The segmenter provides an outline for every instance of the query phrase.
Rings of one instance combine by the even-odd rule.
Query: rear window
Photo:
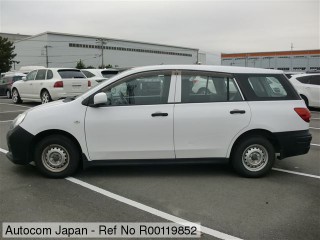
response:
[[[65,70],[58,70],[58,72],[62,79],[69,78],[86,78],[84,74],[79,70],[73,70],[67,69]]]
[[[262,74],[236,74],[236,78],[245,98],[250,101],[263,101],[270,100],[268,101],[279,100],[299,100],[300,98],[292,86],[284,75],[280,74],[274,74],[270,75]]]
[[[24,76],[14,76],[13,78],[13,82],[20,80],[22,80],[22,77]]]
[[[95,74],[92,73],[88,71],[84,70],[82,70],[82,73],[88,78],[95,77]]]
[[[120,72],[118,71],[102,71],[101,73],[104,78],[109,78],[113,77],[113,76],[118,74]]]

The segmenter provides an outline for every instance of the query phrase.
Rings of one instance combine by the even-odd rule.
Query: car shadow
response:
[[[185,177],[187,176],[191,177],[206,176],[219,176],[223,175],[228,176],[237,176],[237,175],[228,164],[213,163],[215,164],[171,164],[165,165],[161,164],[149,165],[138,165],[120,166],[107,166],[91,167],[87,169],[78,171],[75,175],[75,177],[100,177],[104,176],[115,177],[155,177],[153,176],[162,177],[177,177],[181,176]]]

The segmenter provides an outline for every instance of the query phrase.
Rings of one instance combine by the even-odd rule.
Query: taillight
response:
[[[63,88],[63,81],[58,81],[54,83],[54,88]]]
[[[91,87],[91,82],[92,81],[88,80],[88,87]]]
[[[311,115],[310,111],[306,108],[294,108],[295,112],[306,122],[310,122]]]

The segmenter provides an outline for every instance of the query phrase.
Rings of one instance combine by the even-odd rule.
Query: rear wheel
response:
[[[41,103],[44,104],[52,101],[51,97],[48,91],[47,90],[43,90],[45,91],[42,91],[41,96]]]
[[[271,169],[274,163],[275,159],[275,151],[273,146],[266,138],[258,136],[251,136],[238,143],[235,147],[231,161],[232,161],[232,165],[236,172],[243,176],[248,177],[259,177],[263,176],[268,173]]]
[[[17,89],[13,89],[12,94],[12,100],[14,104],[22,103],[22,101],[20,97],[19,93]]]
[[[78,169],[80,156],[78,149],[76,145],[72,140],[65,136],[61,135],[52,135],[45,138],[39,142],[36,146],[34,155],[36,164],[40,172],[46,176],[54,178],[61,178],[66,177],[71,175]]]

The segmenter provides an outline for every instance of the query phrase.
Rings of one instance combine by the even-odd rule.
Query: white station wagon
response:
[[[38,102],[47,103],[51,101],[60,99],[68,97],[77,96],[83,93],[88,90],[91,86],[91,81],[87,79],[85,75],[78,69],[68,68],[43,68],[36,70],[32,71],[25,77],[22,80],[14,82],[11,89],[12,91],[12,99],[15,104],[20,103],[25,100],[30,101],[34,101]]]
[[[33,160],[44,175],[57,178],[71,175],[81,166],[85,167],[97,165],[124,164],[195,163],[209,163],[217,160],[229,162],[239,174],[248,177],[260,177],[269,172],[276,158],[281,159],[288,157],[307,153],[310,147],[311,137],[309,130],[310,113],[303,101],[281,71],[251,68],[216,66],[182,65],[162,65],[136,68],[121,73],[74,99],[70,98],[33,108],[21,114],[15,119],[7,136],[9,150],[7,157],[16,164],[27,164]],[[206,86],[214,87],[214,91],[193,91],[194,79],[207,82]]]

